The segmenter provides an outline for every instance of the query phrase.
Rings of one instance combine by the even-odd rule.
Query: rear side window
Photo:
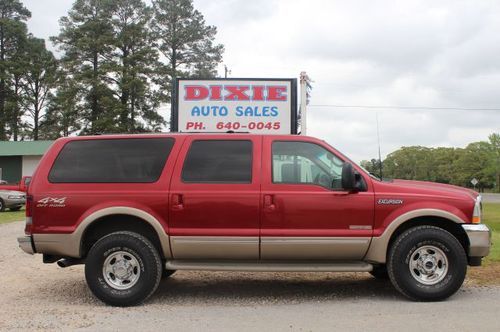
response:
[[[200,183],[251,183],[252,177],[252,141],[226,140],[198,140],[193,142],[188,152],[183,166],[182,175],[183,182]]]
[[[72,141],[66,144],[56,159],[49,175],[49,181],[53,183],[149,183],[157,181],[163,169],[174,143],[173,138],[146,138],[144,139],[117,139]]]

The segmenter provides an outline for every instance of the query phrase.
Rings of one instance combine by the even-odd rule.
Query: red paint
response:
[[[286,90],[287,90],[286,86],[269,86],[268,89],[268,95],[267,100],[276,101],[286,101],[287,99]]]
[[[231,85],[226,85],[225,88],[228,93],[224,98],[224,100],[229,101],[246,101],[250,100],[250,98],[246,91],[248,91],[250,87],[245,85],[241,86]]]
[[[0,190],[11,190],[16,191],[27,192],[28,184],[31,180],[32,177],[30,176],[23,176],[20,182],[15,184],[0,184]]]
[[[134,137],[174,137],[175,143],[158,182],[152,183],[90,184],[51,184],[47,179],[51,166],[62,147],[70,140],[120,139],[130,135],[118,135],[64,138],[56,141],[42,159],[29,187],[28,194],[33,196],[32,208],[33,226],[26,231],[33,233],[71,233],[85,217],[106,207],[125,206],[143,210],[159,220],[168,235],[219,236],[308,236],[379,236],[394,219],[410,210],[431,208],[447,211],[469,223],[472,217],[473,199],[477,194],[459,187],[412,181],[381,182],[370,178],[362,169],[354,165],[367,184],[367,191],[354,193],[336,192],[314,185],[273,184],[271,177],[271,143],[276,140],[304,141],[318,144],[345,161],[350,160],[323,141],[311,137],[284,135],[202,134],[154,134],[150,135],[134,135]],[[197,139],[233,140],[251,140],[253,144],[252,182],[248,184],[185,184],[180,179],[183,163],[192,141]],[[65,207],[55,208],[37,207],[37,200],[47,197],[66,197]],[[378,199],[399,199],[405,202],[400,205],[377,205]],[[360,229],[352,229],[353,226],[365,226]]]
[[[286,85],[273,85],[269,86],[255,85],[236,85],[213,85],[209,86],[201,85],[188,85],[184,86],[184,101],[204,101],[202,100],[218,101],[222,100],[227,101],[287,101],[288,97],[288,90]]]

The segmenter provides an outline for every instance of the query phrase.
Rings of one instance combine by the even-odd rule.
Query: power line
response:
[[[365,105],[347,105],[325,104],[310,104],[309,107],[323,107],[346,108],[354,108],[377,109],[405,109],[418,110],[422,109],[427,110],[449,110],[472,111],[500,111],[500,108],[474,108],[452,107],[441,107],[419,106],[397,106],[389,105],[385,106]]]

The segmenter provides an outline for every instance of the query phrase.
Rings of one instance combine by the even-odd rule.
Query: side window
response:
[[[183,182],[196,183],[251,183],[252,179],[252,142],[243,140],[195,140],[192,144],[187,154],[182,171],[182,178]]]
[[[141,139],[135,138],[133,139],[110,139],[80,140],[68,142],[59,153],[49,174],[49,181],[53,183],[149,183],[157,181],[160,176],[174,143],[173,138],[149,138]]]
[[[277,141],[272,144],[273,183],[300,184],[313,184],[332,189],[342,189],[341,180],[343,161],[324,148],[316,144],[304,142]]]

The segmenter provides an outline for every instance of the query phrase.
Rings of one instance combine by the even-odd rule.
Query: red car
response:
[[[31,182],[31,176],[23,176],[20,182],[15,184],[10,184],[4,181],[0,181],[0,190],[8,190],[26,192],[30,182]]]
[[[323,141],[310,137],[293,135],[211,134],[155,134],[151,135],[124,135],[62,138],[56,141],[40,162],[28,190],[25,236],[18,239],[21,248],[28,253],[42,253],[44,263],[56,262],[63,267],[84,262],[86,280],[94,295],[110,305],[127,306],[141,303],[155,291],[161,279],[179,270],[290,271],[341,271],[370,272],[376,277],[389,278],[397,290],[410,299],[429,301],[445,299],[455,293],[462,285],[468,265],[479,265],[490,249],[490,231],[481,221],[481,198],[476,192],[458,187],[425,182],[395,180],[388,181],[375,178]]]

